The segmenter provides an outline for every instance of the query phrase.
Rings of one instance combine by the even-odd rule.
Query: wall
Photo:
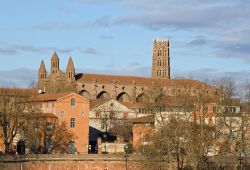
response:
[[[126,160],[124,155],[112,155],[114,156],[106,155],[99,156],[95,155],[80,155],[74,156],[76,155],[70,155],[55,157],[49,156],[51,157],[46,157],[37,155],[37,158],[33,157],[20,159],[20,158],[15,160],[11,158],[0,161],[0,169],[3,170],[126,170]],[[127,169],[132,170],[140,170],[141,163],[140,159],[133,157],[129,157],[127,163]]]
[[[55,106],[55,113],[58,118],[59,121],[65,121],[69,130],[73,132],[76,135],[77,139],[75,140],[76,146],[78,152],[86,153],[88,152],[88,148],[89,140],[88,142],[89,134],[89,101],[85,98],[81,96],[74,93],[71,93],[73,94],[64,97],[56,101]],[[70,120],[71,118],[75,118],[75,127],[73,128],[70,127]],[[74,98],[75,100],[75,106],[71,108],[71,99]],[[64,111],[64,115],[62,117],[61,112]]]

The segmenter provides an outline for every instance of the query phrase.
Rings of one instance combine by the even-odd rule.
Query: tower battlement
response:
[[[152,78],[155,79],[170,79],[170,65],[169,48],[169,40],[167,39],[162,39],[156,38],[153,43],[153,47],[152,64]]]

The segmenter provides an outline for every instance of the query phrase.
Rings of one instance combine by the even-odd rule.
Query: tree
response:
[[[76,140],[76,136],[70,131],[67,129],[66,122],[62,121],[64,122],[59,122],[59,123],[55,125],[54,129],[52,130],[51,139],[50,137],[51,143],[51,147],[50,152],[57,152],[64,153],[68,152],[69,147],[69,143],[72,141]]]
[[[150,156],[151,164],[160,169],[166,166],[165,162],[167,161],[176,163],[176,169],[182,169],[188,166],[192,166],[193,169],[203,169],[208,167],[209,161],[209,154],[211,154],[215,145],[219,138],[220,128],[212,125],[212,118],[214,115],[214,109],[211,109],[212,106],[216,106],[217,98],[207,92],[206,86],[204,86],[199,89],[194,89],[187,81],[183,80],[181,86],[177,89],[172,89],[171,96],[166,96],[163,89],[155,90],[155,87],[152,91],[157,95],[150,95],[153,96],[158,96],[153,106],[155,106],[154,113],[156,117],[156,131],[151,144],[150,144],[146,153],[146,157]],[[210,139],[207,139],[208,135]]]
[[[10,153],[11,146],[15,138],[25,138],[25,133],[24,133],[30,123],[31,122],[35,119],[34,114],[37,110],[35,106],[30,103],[28,98],[31,94],[31,91],[26,90],[14,89],[1,89],[0,94],[0,128],[1,132],[0,132],[4,142],[5,152],[6,154]]]
[[[117,121],[113,122],[112,128],[112,132],[116,134],[118,138],[119,137],[122,137],[123,139],[124,141],[124,139],[128,141],[131,141],[132,139],[132,123],[126,120],[120,120],[122,121]]]

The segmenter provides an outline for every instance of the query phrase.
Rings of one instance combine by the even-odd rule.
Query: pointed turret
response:
[[[38,74],[38,79],[45,79],[47,77],[46,72],[46,70],[45,65],[43,60],[42,59],[40,66]]]
[[[51,74],[56,74],[59,70],[59,58],[56,52],[54,52],[51,58]]]
[[[72,80],[75,78],[75,70],[73,62],[71,55],[69,58],[67,67],[66,72],[67,77]]]

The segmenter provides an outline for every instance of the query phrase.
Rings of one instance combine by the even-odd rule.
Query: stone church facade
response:
[[[129,76],[125,76],[103,75],[99,74],[77,73],[75,71],[74,65],[71,57],[69,57],[66,72],[61,71],[59,67],[59,56],[55,53],[52,55],[50,73],[48,76],[43,60],[41,63],[38,73],[38,88],[42,90],[46,93],[68,91],[73,91],[89,99],[116,99],[125,102],[129,101],[140,102],[153,102],[154,99],[160,95],[169,96],[179,96],[186,92],[193,96],[200,94],[202,92],[208,95],[215,95],[217,92],[215,88],[197,80],[183,79],[170,79],[170,67],[169,44],[169,40],[153,40],[152,69],[152,78]]]

